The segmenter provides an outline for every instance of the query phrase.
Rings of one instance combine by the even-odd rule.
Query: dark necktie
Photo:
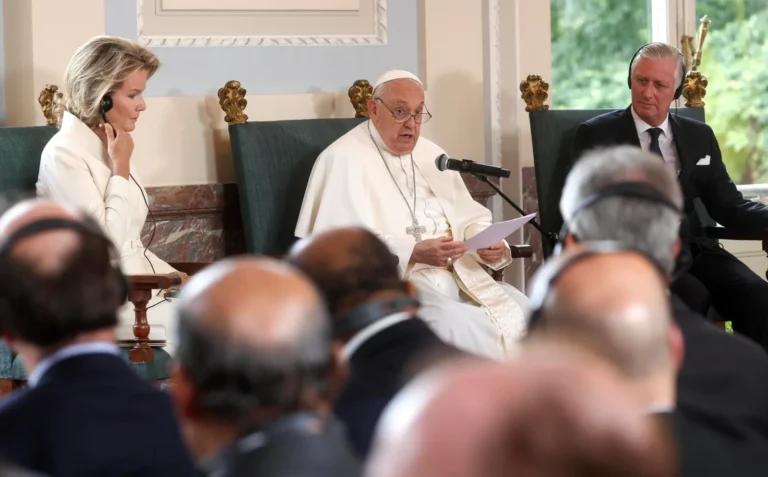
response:
[[[651,138],[650,147],[650,152],[655,153],[663,159],[663,155],[660,148],[659,139],[660,134],[663,132],[661,128],[651,128],[647,130]]]

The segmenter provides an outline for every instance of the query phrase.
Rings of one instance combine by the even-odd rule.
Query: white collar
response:
[[[642,119],[635,111],[633,106],[630,108],[631,112],[634,122],[638,136],[638,137],[643,133],[649,129],[655,128]],[[669,120],[669,114],[662,124],[658,126],[663,132],[666,137],[671,137],[671,126]]]
[[[382,318],[367,326],[355,334],[343,347],[342,352],[345,359],[350,359],[353,353],[366,341],[381,331],[402,321],[414,318],[411,312],[399,312]]]
[[[40,361],[28,375],[27,383],[30,388],[38,384],[40,380],[47,371],[57,363],[66,359],[77,356],[88,354],[110,354],[119,355],[119,349],[115,343],[111,342],[98,341],[98,342],[83,343],[62,348]]]
[[[96,133],[92,130],[82,121],[68,111],[64,111],[61,124],[60,131],[67,133],[76,137],[79,146],[84,147],[90,154],[103,159],[104,151],[104,146],[101,140]]]

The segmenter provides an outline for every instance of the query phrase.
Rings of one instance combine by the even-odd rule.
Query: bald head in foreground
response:
[[[610,367],[584,353],[558,348],[543,349],[507,364],[474,363],[451,367],[420,378],[402,392],[384,414],[367,471],[367,477],[498,477],[512,475],[524,477],[584,477],[617,476],[670,477],[675,475],[674,449],[662,427],[643,417],[641,411],[626,394],[620,380]]]
[[[538,273],[533,285],[532,297],[544,297],[538,318],[532,322],[528,340],[533,343],[555,340],[584,348],[616,366],[627,383],[632,397],[649,417],[672,429],[680,451],[681,476],[764,475],[768,470],[765,457],[768,447],[765,437],[747,426],[747,422],[691,405],[678,405],[676,384],[677,372],[682,364],[684,347],[682,335],[671,316],[669,297],[666,291],[664,269],[639,252],[630,251],[615,243],[609,248],[606,243],[582,242],[568,248],[564,254],[549,261]]]
[[[190,476],[194,468],[180,436],[169,398],[143,379],[125,363],[114,341],[119,309],[127,297],[127,284],[119,269],[113,266],[118,257],[111,242],[96,222],[71,209],[47,200],[30,200],[14,205],[0,219],[0,328],[7,343],[17,352],[26,369],[28,388],[15,393],[0,403],[0,455],[20,466],[48,475],[96,475]],[[125,442],[142,442],[152,452],[137,452]]]
[[[664,272],[642,254],[611,242],[585,243],[570,246],[563,254],[548,261],[534,279],[531,295],[535,302],[542,296],[538,312],[531,319],[529,341],[552,334],[591,336],[590,345],[610,362],[615,364],[630,381],[639,405],[652,409],[672,410],[675,404],[675,383],[677,372],[682,362],[683,350],[682,335],[672,319]]]
[[[122,278],[111,269],[112,246],[96,224],[76,211],[49,200],[34,199],[18,203],[0,217],[0,269],[0,310],[0,319],[6,332],[6,339],[20,354],[28,372],[32,372],[41,360],[62,347],[85,342],[113,342],[118,308],[126,299]],[[28,227],[52,220],[67,222],[34,231]]]
[[[180,304],[178,366],[173,375],[173,393],[183,424],[183,431],[203,473],[222,472],[226,475],[271,475],[296,471],[309,467],[325,469],[329,475],[354,476],[360,471],[344,441],[338,425],[329,414],[338,379],[338,364],[331,346],[329,321],[323,300],[313,285],[289,265],[269,258],[243,257],[218,262],[193,277],[183,290]],[[265,445],[253,447],[248,439],[255,433],[264,433]]]

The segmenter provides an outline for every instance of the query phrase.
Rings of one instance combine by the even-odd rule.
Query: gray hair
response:
[[[281,415],[306,408],[305,397],[313,391],[324,397],[329,391],[333,363],[330,320],[323,303],[319,302],[309,313],[306,320],[307,326],[303,327],[290,343],[270,345],[260,345],[235,342],[204,326],[205,320],[195,312],[182,308],[178,327],[179,345],[176,358],[197,390],[200,411],[211,417],[235,423],[244,430],[258,428],[261,424],[256,417],[259,411],[267,410],[278,411]]]
[[[662,160],[633,146],[620,146],[587,152],[568,175],[560,202],[560,208],[564,221],[572,233],[581,241],[604,240],[615,240],[636,248],[656,260],[658,264],[671,273],[675,266],[674,247],[679,233],[680,215],[662,204],[639,198],[617,196],[604,199],[579,211],[575,217],[576,207],[588,197],[608,186],[625,181],[644,182],[655,188],[671,201],[678,209],[682,209],[683,201],[681,189],[675,176]]]
[[[686,68],[684,58],[677,48],[668,44],[660,42],[655,42],[643,46],[638,52],[634,58],[630,66],[630,75],[633,75],[637,64],[641,58],[656,60],[657,59],[678,59],[678,66],[675,71],[675,89],[681,84]]]

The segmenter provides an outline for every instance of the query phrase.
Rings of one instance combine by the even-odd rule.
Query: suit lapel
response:
[[[669,118],[680,165],[679,181],[686,196],[692,196],[690,185],[690,177],[692,169],[688,154],[688,149],[682,129],[675,116],[670,114]]]
[[[617,139],[617,143],[632,145],[637,147],[641,147],[634,120],[631,111],[631,106],[619,113],[621,120],[621,125],[618,131],[619,136]]]

